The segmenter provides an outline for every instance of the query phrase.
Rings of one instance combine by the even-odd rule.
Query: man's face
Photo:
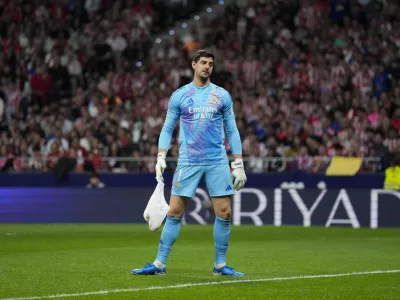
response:
[[[196,77],[197,75],[200,79],[207,80],[211,75],[213,70],[214,62],[212,58],[201,57],[197,63],[193,61],[192,64],[195,74]]]

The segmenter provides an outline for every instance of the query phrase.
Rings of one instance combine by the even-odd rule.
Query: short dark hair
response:
[[[214,55],[212,53],[205,50],[199,50],[194,54],[193,59],[193,60],[196,64],[200,59],[202,57],[215,59]]]

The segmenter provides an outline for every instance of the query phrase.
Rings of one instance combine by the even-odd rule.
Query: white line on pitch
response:
[[[283,281],[301,279],[329,278],[336,277],[352,276],[361,275],[379,274],[396,273],[400,273],[400,269],[398,270],[382,270],[359,272],[343,273],[331,274],[309,275],[286,277],[278,277],[258,279],[241,279],[235,280],[219,281],[196,283],[191,283],[174,285],[164,286],[155,286],[136,288],[132,288],[118,289],[97,291],[80,293],[68,294],[59,294],[43,296],[20,297],[18,298],[4,298],[0,300],[28,300],[49,299],[60,298],[77,297],[95,295],[102,295],[114,293],[135,292],[153,290],[176,289],[201,286],[214,285],[236,284],[241,283],[254,283],[258,282],[279,281]]]

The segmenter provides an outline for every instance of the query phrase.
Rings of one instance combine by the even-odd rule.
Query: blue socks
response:
[[[171,250],[173,245],[179,234],[181,226],[181,218],[167,216],[167,217],[161,236],[158,252],[156,260],[157,267],[164,267],[168,259]],[[226,264],[226,260],[227,252],[230,236],[230,219],[223,219],[217,216],[215,219],[213,236],[214,234],[215,256],[215,262],[216,266],[221,267]]]
[[[156,259],[164,264],[166,264],[168,257],[173,245],[179,234],[179,233],[181,226],[181,218],[179,218],[167,216],[167,217],[161,236],[158,252]]]
[[[216,265],[225,265],[226,263],[226,258],[229,240],[230,238],[230,219],[223,219],[219,217],[215,218],[214,228],[214,232],[215,254],[215,261]]]

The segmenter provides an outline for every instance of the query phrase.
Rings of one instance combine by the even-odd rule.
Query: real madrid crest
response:
[[[212,102],[215,106],[216,105],[220,102],[219,101],[218,97],[214,95],[213,98]]]

